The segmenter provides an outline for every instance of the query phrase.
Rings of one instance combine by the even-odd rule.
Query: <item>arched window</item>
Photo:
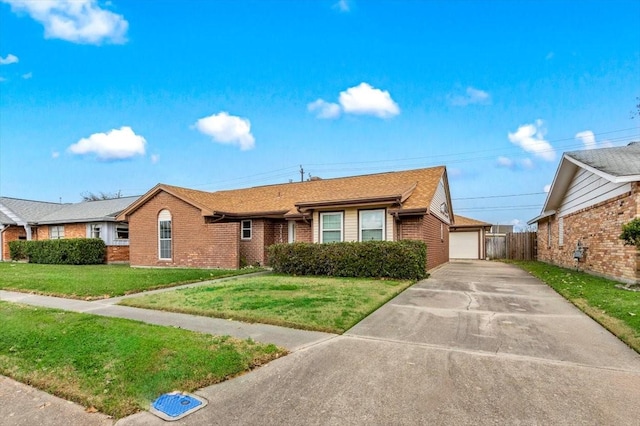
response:
[[[162,210],[158,216],[158,237],[159,245],[158,247],[160,260],[172,260],[172,220],[171,213],[167,210]]]

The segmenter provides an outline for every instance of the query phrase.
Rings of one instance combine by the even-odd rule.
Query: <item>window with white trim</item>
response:
[[[291,219],[288,223],[288,243],[294,243],[296,240],[296,230],[295,221]]]
[[[129,239],[129,227],[128,223],[117,223],[115,229],[115,235],[116,239]]]
[[[250,240],[252,237],[252,221],[250,220],[243,220],[241,223],[241,239],[244,240]]]
[[[64,237],[64,225],[53,225],[49,227],[49,238],[52,239],[63,239]]]
[[[158,237],[159,244],[158,248],[160,260],[172,260],[172,218],[171,213],[167,210],[162,210],[158,216]]]
[[[359,237],[360,241],[380,241],[385,240],[385,209],[379,209],[377,210],[359,210]]]
[[[563,217],[562,217],[558,219],[558,233],[559,231],[558,238],[558,242],[559,246],[563,246],[564,234],[564,224]]]
[[[343,212],[327,212],[325,213],[320,213],[320,233],[321,243],[338,242],[343,241]]]
[[[91,224],[90,227],[90,238],[101,238],[101,226],[97,224]]]
[[[550,219],[547,223],[547,248],[551,249],[552,237],[552,228],[551,221]]]

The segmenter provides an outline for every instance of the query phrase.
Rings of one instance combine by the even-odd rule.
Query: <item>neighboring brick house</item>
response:
[[[317,242],[418,239],[428,243],[428,269],[449,261],[449,226],[453,218],[447,176],[445,167],[430,168],[332,179],[313,179],[309,181],[214,192],[207,192],[161,184],[157,185],[121,213],[116,220],[129,222],[130,228],[130,258],[132,266],[184,266],[222,268],[234,268],[254,264],[267,265],[267,247],[276,243],[299,242]]]
[[[455,220],[451,227],[449,258],[454,259],[486,259],[486,243],[485,239],[486,235],[492,227],[491,224],[467,217],[456,215]]]
[[[125,197],[107,200],[91,201],[72,204],[65,204],[44,202],[4,197],[0,197],[0,260],[10,260],[9,242],[17,240],[36,240],[66,238],[85,238],[92,237],[104,239],[107,249],[106,259],[108,263],[120,262],[128,262],[129,254],[128,223],[116,221],[116,215],[130,204],[138,199],[138,197]]]
[[[538,260],[568,267],[578,267],[588,272],[629,283],[640,283],[640,253],[634,246],[625,246],[619,238],[622,225],[640,215],[640,141],[625,146],[564,153],[541,213],[528,224],[537,223]],[[577,264],[574,255],[579,242],[584,249],[583,256]]]

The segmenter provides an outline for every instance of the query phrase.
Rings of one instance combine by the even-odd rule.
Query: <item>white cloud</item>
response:
[[[514,165],[515,164],[513,160],[503,156],[499,156],[497,160],[497,165],[500,167],[512,168]]]
[[[554,161],[556,156],[554,148],[544,139],[545,131],[542,120],[536,120],[536,122],[532,124],[521,125],[515,133],[508,133],[508,137],[511,142],[519,146],[524,150],[533,154],[547,161]]]
[[[340,105],[333,103],[327,102],[322,99],[317,99],[317,100],[307,105],[308,111],[316,113],[316,118],[327,119],[333,119],[339,117],[341,113]]]
[[[76,43],[89,44],[100,44],[104,42],[119,44],[126,42],[126,34],[128,27],[128,23],[123,16],[101,8],[97,0],[0,0],[10,4],[13,12],[24,12],[44,26],[45,30],[45,38],[60,39]]]
[[[447,168],[447,172],[449,177],[453,179],[462,177],[464,174],[462,169],[458,168]]]
[[[352,1],[350,0],[339,0],[335,3],[334,3],[332,7],[337,10],[344,13],[352,11],[351,10]]]
[[[31,79],[33,77],[33,73],[31,72],[29,72],[22,75],[23,80],[24,79]]]
[[[113,129],[106,133],[97,133],[93,134],[87,138],[82,139],[68,148],[71,153],[81,155],[95,154],[96,158],[100,160],[108,161],[129,159],[137,155],[144,155],[146,142],[144,137],[135,134],[131,127],[124,126],[119,129]]]
[[[2,58],[0,55],[0,65],[7,65],[20,62],[19,61],[19,58],[16,56],[12,54],[8,54],[5,58]]]
[[[400,110],[396,102],[391,97],[389,92],[374,88],[370,85],[364,82],[359,85],[348,89],[340,93],[339,98],[339,102],[345,113],[364,115],[373,115],[382,118],[388,118],[399,114]]]
[[[515,219],[511,220],[510,224],[514,226],[514,230],[515,232],[519,232],[523,231],[527,229],[527,224],[523,221],[519,219]]]
[[[152,164],[157,164],[159,162],[160,158],[161,157],[157,154],[152,154],[150,157]]]
[[[232,116],[225,112],[220,113],[199,119],[195,124],[196,129],[206,135],[211,136],[214,141],[225,144],[239,145],[241,150],[249,150],[255,147],[255,138],[250,131],[251,129],[250,120],[236,116]]]
[[[464,95],[450,95],[449,98],[451,104],[455,106],[466,106],[472,104],[488,104],[492,101],[489,93],[485,91],[468,86]]]
[[[53,151],[51,155],[52,158],[55,159],[59,158],[60,154],[58,151]]]
[[[579,140],[583,143],[585,149],[589,150],[591,149],[595,149],[597,146],[594,133],[589,130],[585,130],[587,131],[580,132],[575,135],[575,138]]]
[[[551,184],[548,184],[544,186],[543,190],[546,194],[547,193],[549,192],[551,188]]]

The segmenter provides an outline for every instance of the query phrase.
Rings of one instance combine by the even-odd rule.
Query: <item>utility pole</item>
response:
[[[301,164],[300,166],[301,182],[304,182],[304,170]]]

